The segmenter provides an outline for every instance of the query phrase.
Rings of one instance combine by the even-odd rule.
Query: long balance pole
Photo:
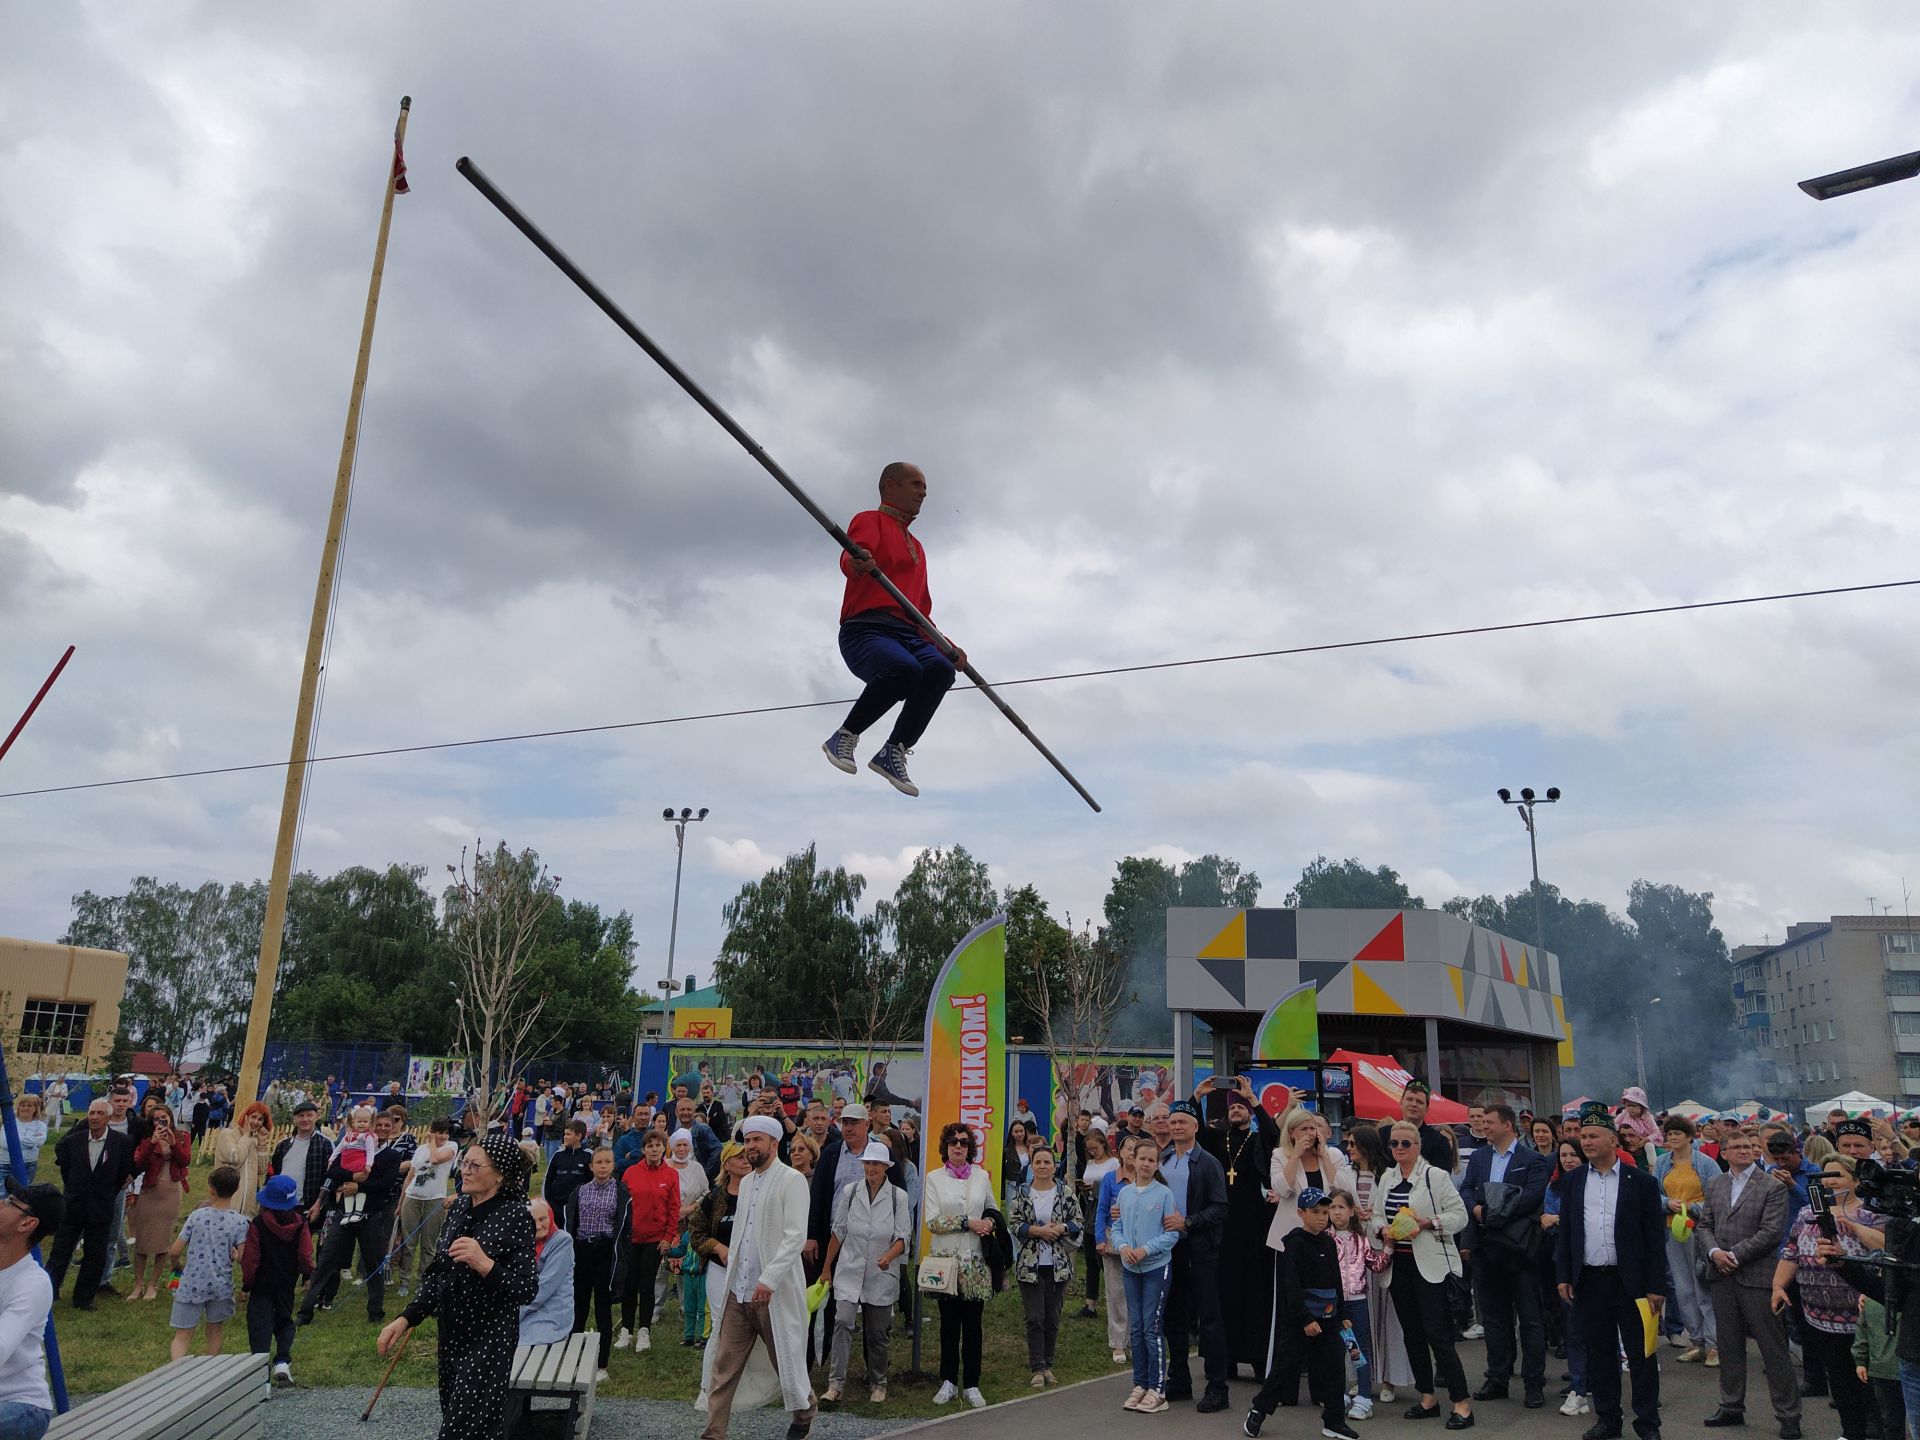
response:
[[[820,508],[764,449],[518,208],[469,158],[461,157],[455,168],[766,470],[769,475],[850,555],[858,550],[845,531]],[[1102,807],[969,662],[960,665],[961,670],[1097,813]],[[876,570],[873,576],[917,627],[949,657],[957,659],[957,648],[916,608],[889,578]]]
[[[365,389],[399,169],[390,165],[333,495],[320,563],[301,680],[262,935],[259,962],[234,1101],[236,1109],[256,1099],[275,985],[312,725],[339,551],[349,499]],[[395,133],[396,154],[402,144],[410,110],[410,97],[403,97]]]
[[[75,647],[70,643],[49,675],[35,694],[18,720],[0,743],[0,759],[4,757],[32,717],[47,694],[58,679],[75,652]]]

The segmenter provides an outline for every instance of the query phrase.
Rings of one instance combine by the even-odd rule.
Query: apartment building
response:
[[[1850,915],[1792,925],[1780,944],[1738,947],[1733,954],[1735,1010],[1758,1058],[1772,1069],[1773,1087],[1767,1098],[1796,1111],[1847,1090],[1860,1090],[1903,1106],[1920,1105],[1920,921],[1893,915]]]

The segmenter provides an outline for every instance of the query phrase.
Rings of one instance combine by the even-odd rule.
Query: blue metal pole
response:
[[[13,1175],[25,1177],[26,1163],[14,1112],[14,1105],[4,1058],[4,1046],[0,1044],[0,1122],[3,1126],[10,1170]],[[52,1313],[50,1306],[44,1333],[45,1351],[52,1393],[57,1413],[64,1415],[70,1408]],[[37,1234],[32,1253],[35,1262],[43,1264]]]

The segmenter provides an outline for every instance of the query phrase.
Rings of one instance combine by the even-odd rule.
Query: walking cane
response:
[[[368,1421],[381,1394],[387,1386],[392,1374],[407,1346],[413,1332],[411,1326],[403,1334],[366,1408],[359,1418],[364,1423]]]

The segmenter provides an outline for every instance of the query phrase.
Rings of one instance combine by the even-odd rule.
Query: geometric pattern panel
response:
[[[1297,912],[1292,910],[1256,909],[1244,913],[1245,921],[1243,954],[1252,959],[1289,960],[1299,957],[1297,925]]]
[[[1311,982],[1322,1014],[1437,1016],[1563,1043],[1568,1041],[1557,956],[1439,911],[1182,908],[1168,911],[1168,1003],[1172,1009],[1263,1013],[1291,989]]]

